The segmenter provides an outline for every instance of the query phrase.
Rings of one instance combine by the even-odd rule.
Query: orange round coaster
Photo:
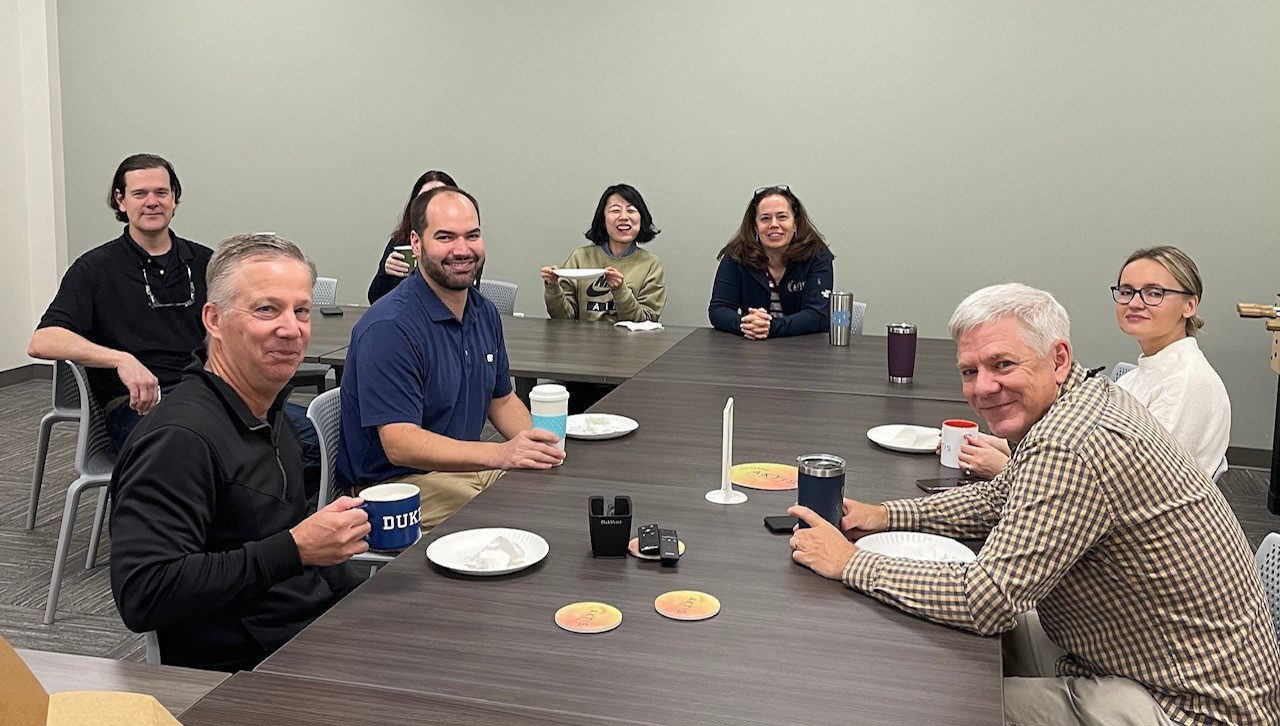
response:
[[[656,611],[660,614],[671,619],[691,621],[708,619],[719,613],[721,608],[720,601],[714,596],[698,591],[679,590],[665,593],[657,597],[654,604]]]
[[[644,560],[660,560],[660,555],[652,555],[640,554],[638,546],[638,538],[632,538],[628,544],[628,550],[631,555]],[[682,540],[678,542],[679,555],[683,555],[686,549],[685,544]]]
[[[615,607],[601,602],[576,602],[560,608],[556,613],[554,619],[559,627],[570,632],[590,634],[607,632],[619,626],[622,620],[622,612]]]
[[[757,463],[735,464],[730,471],[730,480],[732,484],[742,487],[765,490],[791,490],[797,488],[798,471],[796,466],[777,463]]]

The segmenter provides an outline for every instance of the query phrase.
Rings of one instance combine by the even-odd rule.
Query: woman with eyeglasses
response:
[[[1121,376],[1116,383],[1143,404],[1151,413],[1195,459],[1200,468],[1212,477],[1224,459],[1230,432],[1230,401],[1223,382],[1201,351],[1194,336],[1205,323],[1196,313],[1204,289],[1196,263],[1175,246],[1161,246],[1137,250],[1127,258],[1111,291],[1120,330],[1137,340],[1142,352],[1135,370]],[[988,478],[998,472],[1008,460],[1007,443],[981,434],[960,449],[960,464]]]
[[[737,232],[718,254],[720,262],[714,282],[708,313],[713,328],[754,340],[817,333],[828,329],[828,303],[822,294],[833,286],[833,256],[823,236],[812,223],[802,203],[784,184],[755,190]]]
[[[368,299],[371,304],[395,289],[403,279],[407,277],[411,268],[406,256],[394,248],[410,246],[409,236],[411,229],[410,210],[413,200],[426,191],[441,186],[457,186],[452,177],[444,171],[432,170],[424,173],[416,180],[400,217],[400,222],[392,234],[380,259],[380,266],[368,289]]]

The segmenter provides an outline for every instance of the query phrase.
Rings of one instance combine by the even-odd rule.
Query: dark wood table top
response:
[[[958,475],[956,470],[942,467],[935,455],[907,454],[884,450],[866,438],[868,430],[878,425],[898,423],[937,427],[947,418],[976,418],[967,403],[921,399],[653,381],[639,377],[611,392],[590,410],[629,416],[640,424],[637,431],[621,439],[598,441],[568,440],[565,465],[549,472],[530,472],[531,477],[548,477],[566,473],[606,481],[697,481],[709,488],[719,483],[722,411],[729,396],[735,397],[734,462],[793,462],[798,455],[818,452],[839,455],[847,461],[846,491],[850,497],[880,500],[920,494],[915,479]]]
[[[246,724],[269,724],[273,726],[350,726],[354,724],[412,724],[424,726],[490,726],[494,724],[509,724],[515,726],[548,726],[556,724],[583,726],[599,724],[601,720],[560,712],[550,712],[513,705],[348,684],[335,688],[333,683],[271,674],[241,672],[233,676],[219,688],[181,715],[183,726],[242,726]]]
[[[819,334],[755,341],[707,328],[698,328],[638,374],[637,378],[708,384],[748,385],[779,389],[819,391],[963,401],[960,378],[955,365],[955,344],[949,340],[922,338],[918,340],[913,383],[904,385],[889,383],[887,366],[887,338],[883,336],[853,336],[848,347],[829,346],[827,334]]]
[[[227,674],[180,667],[121,661],[112,659],[23,649],[16,649],[18,654],[49,693],[68,691],[103,691],[139,693],[152,695],[173,714],[181,713],[227,679]]]
[[[265,661],[258,672],[340,681],[586,716],[652,723],[775,724],[779,722],[897,724],[995,724],[1001,720],[1000,642],[919,620],[793,564],[785,535],[770,534],[761,517],[784,512],[795,492],[749,491],[749,502],[729,508],[710,504],[702,496],[718,484],[720,415],[726,393],[736,395],[736,461],[791,460],[796,454],[827,450],[849,460],[848,494],[870,500],[917,495],[914,479],[939,474],[936,457],[882,451],[864,439],[868,424],[903,421],[927,423],[964,412],[962,405],[944,402],[634,380],[604,399],[597,408],[636,417],[642,427],[626,439],[571,443],[566,465],[552,472],[511,472]],[[537,532],[550,543],[548,559],[522,572],[495,578],[465,578],[426,563],[426,544],[447,533],[484,526],[513,526]],[[630,494],[636,513],[633,524],[655,522],[677,529],[688,550],[675,569],[633,559],[592,559],[585,518],[586,496]],[[570,635],[552,623],[557,608],[581,600],[603,600],[623,610],[620,628],[600,635]],[[674,589],[703,590],[721,599],[723,612],[704,623],[668,621],[652,610],[655,596]]]
[[[662,330],[649,332],[631,332],[604,322],[576,321],[504,316],[503,325],[511,375],[518,378],[543,377],[593,383],[619,384],[630,379],[697,328],[665,325]],[[321,363],[344,365],[347,351],[345,340],[342,348],[328,351],[316,359]]]
[[[361,305],[342,305],[343,316],[322,316],[317,310],[312,316],[311,338],[306,353],[306,359],[312,362],[333,363],[322,359],[322,357],[335,351],[343,350],[345,359],[345,348],[349,345],[351,332],[355,325],[370,307]]]

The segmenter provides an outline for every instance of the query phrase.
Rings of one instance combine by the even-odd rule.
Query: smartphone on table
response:
[[[775,533],[791,533],[799,520],[796,517],[788,515],[783,515],[779,516],[768,516],[764,517],[764,524],[769,531]]]
[[[917,480],[917,486],[924,491],[931,493],[936,493],[984,480],[976,477],[946,477],[942,478],[923,479]]]

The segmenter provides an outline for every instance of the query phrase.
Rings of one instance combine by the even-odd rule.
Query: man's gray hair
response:
[[[314,288],[317,273],[315,266],[294,243],[271,233],[251,233],[231,237],[222,241],[208,264],[206,277],[208,301],[224,310],[233,303],[236,291],[232,284],[233,273],[243,262],[253,258],[288,258],[303,263],[308,269],[311,284]]]
[[[949,331],[953,340],[981,325],[1003,317],[1012,317],[1022,324],[1024,340],[1041,356],[1048,355],[1054,340],[1069,340],[1069,317],[1065,309],[1050,293],[1019,283],[1007,283],[983,288],[971,294],[956,308],[949,322]]]

